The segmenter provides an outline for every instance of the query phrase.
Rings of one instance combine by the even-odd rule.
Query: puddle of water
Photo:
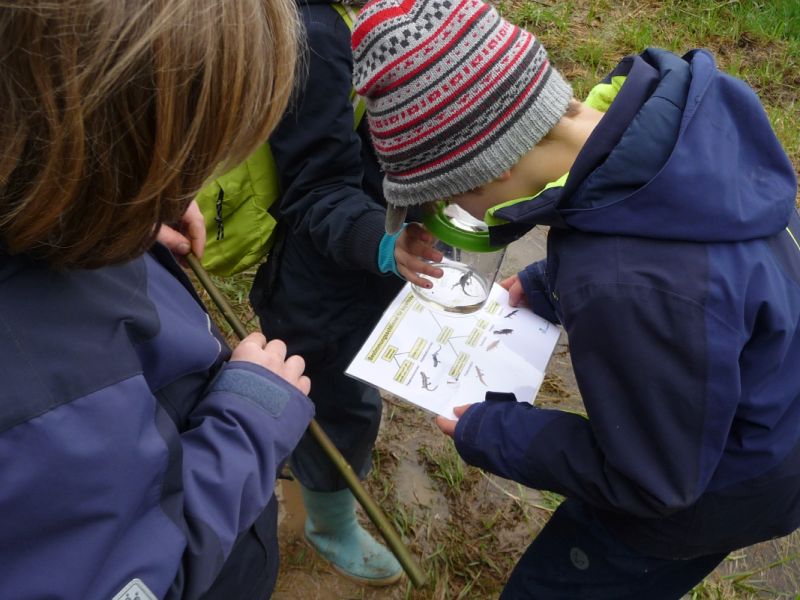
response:
[[[398,501],[407,506],[415,506],[425,509],[427,518],[442,520],[449,519],[450,514],[446,498],[437,490],[421,464],[405,457],[400,462],[394,475],[395,491]]]
[[[520,485],[513,481],[508,480],[489,474],[484,474],[481,480],[481,489],[480,497],[490,501],[495,501],[512,500],[516,502],[530,505],[532,509],[536,504],[541,502],[542,494],[537,490]]]
[[[534,539],[538,528],[527,524],[523,521],[519,521],[510,529],[505,529],[498,531],[497,536],[498,541],[497,546],[497,552],[513,552],[520,555]]]
[[[295,480],[291,480],[280,479],[276,491],[276,495],[279,501],[278,527],[281,534],[286,536],[290,539],[299,539],[303,537],[303,531],[306,515],[302,499],[299,483]]]

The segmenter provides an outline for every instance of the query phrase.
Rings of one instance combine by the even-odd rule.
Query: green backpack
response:
[[[210,182],[201,190],[196,198],[205,220],[207,239],[202,262],[206,270],[216,275],[229,276],[243,271],[259,263],[266,258],[273,245],[277,221],[269,211],[280,197],[279,175],[269,144],[265,143],[241,164]],[[351,89],[350,97],[354,112],[354,127],[357,128],[365,112],[364,100]],[[351,7],[333,3],[334,8],[352,31],[357,13]]]

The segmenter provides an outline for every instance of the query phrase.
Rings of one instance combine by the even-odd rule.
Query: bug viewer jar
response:
[[[434,247],[445,255],[441,262],[434,264],[443,270],[442,278],[431,278],[432,288],[423,288],[412,284],[412,290],[421,301],[448,312],[465,314],[475,312],[483,306],[487,299],[505,253],[505,247],[490,246],[488,226],[454,204],[437,203],[433,211],[424,218],[424,225],[438,240]]]

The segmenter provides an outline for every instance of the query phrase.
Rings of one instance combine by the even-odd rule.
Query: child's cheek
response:
[[[486,194],[470,192],[451,197],[450,201],[458,205],[479,220],[483,220],[486,212],[490,208],[495,204]]]

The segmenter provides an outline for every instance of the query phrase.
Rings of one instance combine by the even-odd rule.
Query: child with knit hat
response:
[[[529,486],[564,494],[565,500],[516,565],[502,598],[678,598],[701,580],[732,550],[792,532],[800,523],[800,316],[800,219],[795,208],[796,176],[755,94],[742,82],[718,71],[711,54],[697,49],[681,57],[655,48],[625,59],[579,103],[534,35],[511,24],[481,0],[375,0],[364,7],[353,34],[355,87],[365,97],[374,146],[384,172],[391,230],[407,207],[441,200],[455,203],[488,223],[494,243],[509,243],[537,224],[549,226],[547,258],[504,282],[512,300],[565,327],[577,382],[589,417],[518,403],[493,400],[457,409],[458,420],[437,419],[467,462]]]

